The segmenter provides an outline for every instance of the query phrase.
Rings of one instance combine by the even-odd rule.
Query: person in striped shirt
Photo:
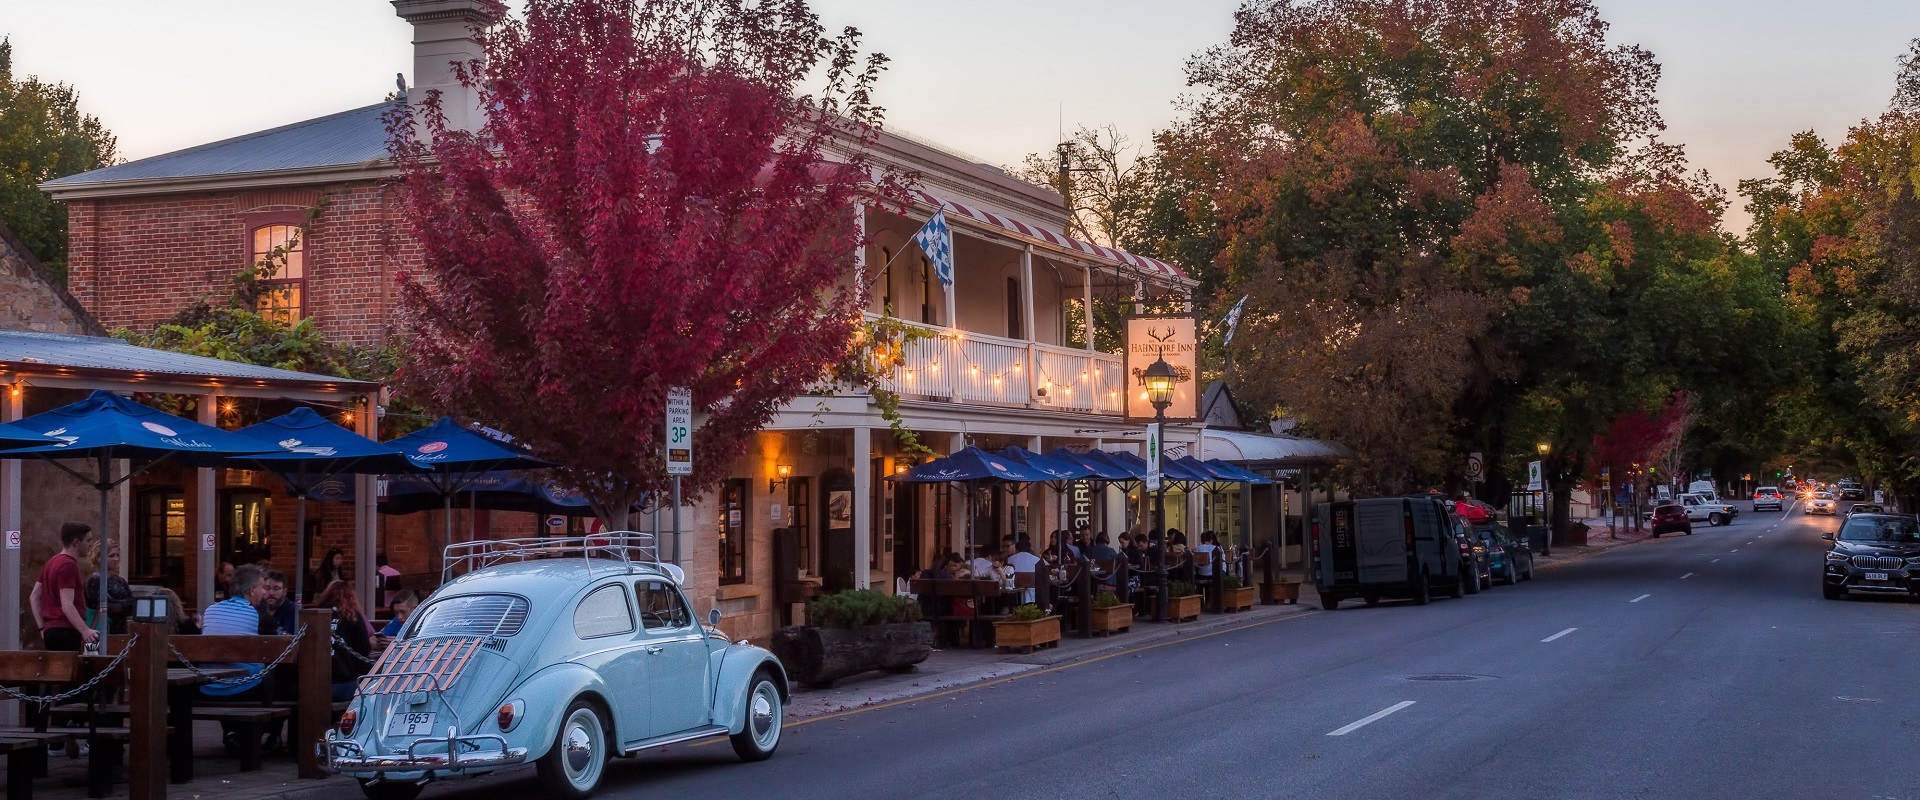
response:
[[[208,607],[203,615],[202,631],[203,635],[274,635],[279,627],[261,608],[266,598],[265,572],[255,565],[243,565],[235,569],[229,585],[229,598]],[[210,668],[245,669],[256,677],[252,680],[234,685],[206,685],[201,687],[202,695],[246,700],[259,694],[255,691],[262,688],[263,664],[209,664]]]

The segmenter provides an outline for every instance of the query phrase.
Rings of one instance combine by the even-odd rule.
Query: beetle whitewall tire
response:
[[[610,749],[608,732],[602,714],[593,702],[582,698],[573,700],[564,716],[551,749],[537,761],[538,776],[550,797],[580,800],[590,796],[598,786],[604,773]]]
[[[742,760],[750,762],[765,760],[773,754],[780,741],[784,719],[784,708],[779,689],[768,672],[762,671],[755,674],[749,687],[743,711],[745,718],[741,731],[730,736],[730,741],[736,753]]]

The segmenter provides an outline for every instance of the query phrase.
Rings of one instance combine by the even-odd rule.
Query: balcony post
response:
[[[1025,404],[1030,407],[1034,404],[1035,371],[1036,363],[1034,342],[1038,339],[1035,324],[1032,260],[1033,256],[1033,246],[1029,244],[1023,247],[1021,254],[1021,274],[1023,329],[1026,347],[1023,381],[1026,385]]]

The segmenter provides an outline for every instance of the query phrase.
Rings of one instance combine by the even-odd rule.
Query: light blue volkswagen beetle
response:
[[[484,773],[531,760],[552,797],[585,798],[597,788],[609,756],[726,734],[742,760],[769,758],[779,744],[789,685],[778,659],[764,649],[730,641],[716,629],[717,612],[700,626],[680,590],[683,575],[677,567],[659,562],[651,534],[614,533],[581,539],[516,539],[464,543],[446,547],[446,581],[417,612],[364,679],[340,722],[320,745],[331,770],[357,779],[372,800],[412,800],[429,780]]]

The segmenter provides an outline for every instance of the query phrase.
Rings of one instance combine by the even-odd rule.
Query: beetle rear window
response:
[[[484,636],[509,637],[518,633],[525,623],[528,613],[528,603],[521,598],[508,595],[469,595],[442,599],[421,610],[409,638],[437,636]]]

